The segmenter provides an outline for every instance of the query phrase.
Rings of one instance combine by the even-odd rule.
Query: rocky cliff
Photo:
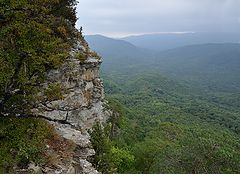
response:
[[[77,58],[77,54],[81,53],[85,48],[80,44],[78,44],[75,49],[73,49],[70,57],[60,68],[50,71],[45,83],[41,85],[42,91],[46,91],[51,85],[58,85],[62,96],[58,99],[54,99],[47,102],[42,102],[36,103],[37,107],[33,110],[35,114],[40,115],[51,123],[55,128],[58,135],[69,142],[74,143],[74,148],[70,156],[61,159],[52,167],[47,166],[41,169],[42,172],[49,174],[80,174],[82,173],[87,174],[91,173],[92,174],[98,173],[87,160],[90,156],[94,155],[94,151],[91,147],[90,138],[88,132],[96,122],[105,122],[112,113],[106,109],[105,110],[104,91],[102,81],[99,75],[99,70],[102,60],[98,57],[87,56],[85,60],[81,60]],[[36,171],[36,167],[35,165],[29,167]],[[44,97],[44,92],[38,95]],[[49,148],[51,150],[50,145]]]

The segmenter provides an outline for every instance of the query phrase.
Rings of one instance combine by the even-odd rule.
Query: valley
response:
[[[204,173],[205,169],[209,173],[238,173],[239,171],[240,124],[240,112],[239,108],[240,94],[240,80],[238,74],[240,74],[240,45],[231,43],[208,44],[194,45],[186,46],[159,52],[146,50],[133,45],[124,52],[118,50],[123,46],[120,40],[114,40],[120,45],[108,44],[112,47],[104,47],[111,49],[102,49],[94,42],[97,45],[91,45],[94,39],[89,41],[87,36],[90,46],[101,55],[105,61],[102,67],[102,76],[104,80],[105,91],[109,99],[119,103],[118,107],[122,114],[121,133],[114,141],[118,147],[127,149],[129,153],[134,155],[135,159],[131,167],[118,169],[125,173],[159,173],[156,171],[163,171],[163,173],[191,173],[192,169],[199,173]],[[107,44],[105,38],[101,37],[100,45]]]

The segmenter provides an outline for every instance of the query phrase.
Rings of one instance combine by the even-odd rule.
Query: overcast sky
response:
[[[104,34],[102,35],[117,37],[134,34],[165,32],[197,32],[220,31],[231,32],[240,31],[240,0],[78,0],[80,1],[77,8],[79,19],[77,25],[78,29],[82,25],[84,34]]]

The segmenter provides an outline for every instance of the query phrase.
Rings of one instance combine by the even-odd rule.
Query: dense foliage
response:
[[[33,162],[39,165],[46,163],[46,145],[49,140],[54,136],[54,129],[46,121],[35,119],[3,118],[0,121],[0,173],[13,173],[13,167],[23,168],[28,166],[29,162]]]
[[[124,73],[123,76],[119,75],[104,75],[105,79],[105,89],[109,95],[124,104],[115,106],[123,115],[120,134],[119,137],[112,140],[118,148],[128,149],[129,153],[133,155],[135,160],[132,166],[126,169],[119,167],[119,173],[150,173],[154,174],[161,173],[239,173],[240,161],[239,111],[237,107],[229,107],[228,99],[220,105],[211,99],[213,98],[203,93],[199,97],[199,94],[194,87],[186,87],[184,84],[165,78],[158,74],[145,73],[132,76],[127,81],[123,81]]]
[[[239,167],[240,156],[239,143],[240,135],[240,112],[239,108],[240,104],[240,85],[239,80],[240,66],[240,45],[227,43],[223,44],[208,44],[188,46],[160,52],[147,50],[137,47],[125,41],[107,38],[100,36],[89,36],[87,38],[91,47],[100,53],[104,59],[102,69],[105,86],[105,90],[108,96],[118,101],[113,108],[121,113],[122,117],[121,124],[117,125],[122,128],[117,131],[118,137],[111,140],[115,147],[122,149],[127,149],[130,154],[134,156],[134,162],[128,169],[123,166],[118,166],[118,173],[144,174],[175,173],[214,173],[218,174],[233,173],[240,173]],[[155,45],[157,47],[164,47],[165,45]],[[151,45],[155,43],[153,38]],[[143,45],[147,43],[142,42]]]
[[[111,109],[116,112],[118,112],[118,114],[109,119],[108,123],[104,124],[104,128],[100,123],[96,123],[93,128],[90,132],[92,145],[96,153],[92,159],[91,161],[98,170],[99,171],[103,173],[109,174],[123,172],[127,170],[130,170],[132,166],[134,161],[134,157],[127,148],[121,147],[118,146],[118,142],[114,140],[119,136],[115,133],[119,131],[120,126],[122,123],[122,116],[126,112],[124,108],[123,107],[122,108],[120,103],[115,100],[111,99],[109,99],[109,104],[110,108],[108,109]]]
[[[76,20],[76,13],[74,5],[76,5],[76,0],[17,0],[0,0],[0,14],[1,18],[0,23],[0,65],[0,111],[1,115],[11,114],[12,115],[16,115],[27,114],[31,108],[35,98],[34,97],[38,90],[38,86],[45,78],[46,73],[51,69],[56,68],[69,56],[69,51],[75,40],[77,33],[74,28]]]

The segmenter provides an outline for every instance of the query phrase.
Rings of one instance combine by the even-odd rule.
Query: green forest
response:
[[[240,114],[239,105],[240,97],[239,70],[240,60],[239,58],[240,48],[239,44],[208,44],[188,46],[156,53],[136,47],[122,40],[115,40],[101,36],[88,36],[87,39],[92,46],[104,59],[102,70],[102,76],[104,81],[105,91],[111,106],[121,114],[113,123],[118,122],[119,129],[115,129],[115,135],[104,133],[108,138],[108,146],[122,150],[125,152],[120,161],[122,163],[114,163],[114,160],[106,161],[109,169],[116,167],[118,173],[135,174],[157,174],[161,173],[166,174],[186,174],[190,173],[203,174],[211,173],[215,174],[240,173]],[[110,149],[109,156],[113,156]],[[127,51],[122,53],[122,48]],[[111,49],[104,49],[105,46]]]
[[[110,79],[107,74],[105,77],[105,88],[109,98],[119,105],[114,105],[120,112],[120,129],[116,137],[112,138],[113,146],[126,150],[134,157],[130,165],[120,165],[119,172],[122,173],[211,173],[239,173],[240,156],[239,145],[240,147],[239,130],[239,106],[234,106],[239,101],[231,99],[235,97],[219,96],[221,104],[216,101],[216,96],[210,96],[209,93],[195,93],[196,89],[192,89],[158,74],[148,74],[144,73],[132,77],[127,81],[119,78]],[[233,102],[231,106],[230,100]]]

